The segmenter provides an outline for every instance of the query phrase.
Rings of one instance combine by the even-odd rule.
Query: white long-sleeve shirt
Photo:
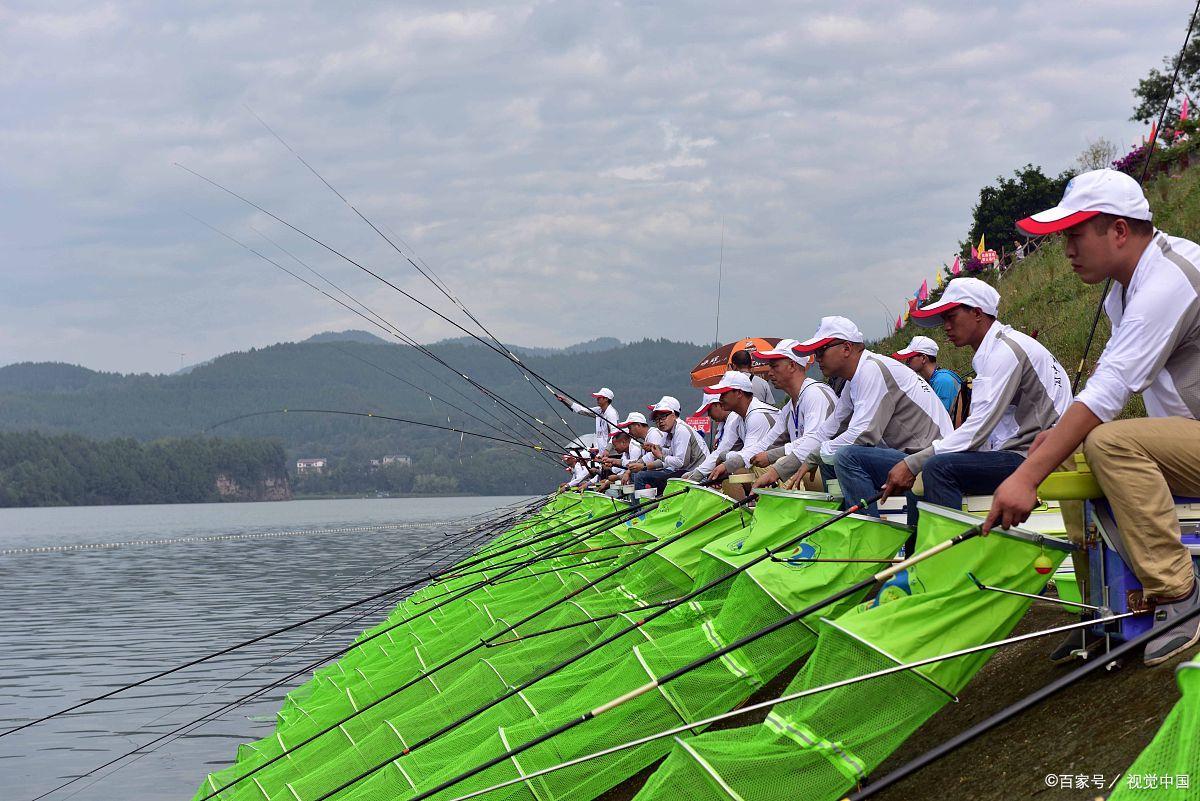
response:
[[[593,407],[585,407],[576,402],[571,402],[571,410],[576,413],[587,416],[593,416],[595,421],[595,438],[593,446],[602,454],[607,450],[612,430],[621,419],[614,405],[610,403],[606,410],[602,411],[598,405]]]
[[[1105,423],[1119,415],[1132,393],[1142,393],[1149,417],[1178,416],[1200,420],[1200,246],[1191,241],[1157,232],[1137,263],[1128,286],[1115,285],[1106,297],[1105,310],[1112,324],[1112,334],[1101,355],[1096,369],[1077,398]]]
[[[772,387],[770,383],[759,375],[751,374],[752,395],[758,400],[766,404],[774,407],[776,404]]]
[[[567,486],[572,487],[580,486],[582,484],[590,482],[592,477],[588,469],[581,463],[577,462],[572,468],[572,478],[567,482]]]
[[[816,430],[802,438],[796,447],[796,453],[805,453],[804,462],[811,465],[832,461],[838,450],[847,445],[882,446],[912,454],[924,449],[936,439],[948,436],[953,430],[952,422],[944,405],[925,380],[897,360],[864,349],[854,374],[843,391],[833,411]]]
[[[612,466],[611,470],[614,475],[623,476],[626,474],[628,465],[641,459],[644,452],[641,446],[635,441],[631,439],[627,451],[620,456],[620,464]]]
[[[780,436],[778,434],[772,435],[779,413],[775,407],[753,398],[748,406],[744,422],[743,444],[740,448],[729,452],[724,460],[727,470],[731,472],[746,467],[754,456],[770,448]]]
[[[716,466],[724,461],[726,454],[739,447],[743,440],[745,433],[745,428],[741,416],[732,411],[720,425],[715,447],[695,469],[695,472],[704,477],[708,476]]]
[[[769,449],[768,454],[778,475],[783,478],[790,477],[800,466],[807,453],[796,453],[797,447],[801,445],[804,437],[814,432],[832,412],[837,402],[837,395],[828,384],[806,377],[801,385],[797,398],[791,398],[783,405],[769,437],[773,443],[784,439],[784,445]]]
[[[928,447],[904,459],[913,474],[919,473],[929,459],[938,454],[969,451],[1012,451],[1025,454],[1038,433],[1053,426],[1070,405],[1072,396],[1066,371],[1048,350],[1034,339],[996,320],[988,330],[972,360],[976,376],[973,382],[971,406],[968,418],[948,436],[936,440]]]
[[[677,419],[674,429],[665,435],[667,440],[662,445],[663,451],[662,468],[670,470],[691,470],[709,454],[709,448],[702,438],[686,423],[681,419]]]

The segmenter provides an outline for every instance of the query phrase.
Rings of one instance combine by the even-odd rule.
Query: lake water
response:
[[[520,501],[516,497],[296,501],[265,503],[0,510],[0,732],[263,632],[398,585],[444,558],[465,518]],[[376,604],[344,612],[0,739],[0,799],[27,801],[209,713],[214,720],[51,794],[48,799],[190,799],[209,770],[231,763],[238,743],[266,736],[286,689],[303,682],[302,676],[246,705],[218,714],[221,706],[338,650],[388,611]]]

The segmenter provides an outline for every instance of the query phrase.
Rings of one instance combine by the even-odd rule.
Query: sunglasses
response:
[[[822,359],[827,351],[832,348],[847,344],[845,341],[833,341],[814,350],[813,354],[817,360]]]

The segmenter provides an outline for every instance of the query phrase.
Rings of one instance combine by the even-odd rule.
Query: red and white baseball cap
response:
[[[798,343],[793,347],[793,351],[799,354],[809,354],[831,342],[839,340],[848,342],[861,343],[865,342],[865,337],[856,325],[847,318],[839,316],[830,316],[821,318],[819,327],[813,337]]]
[[[905,361],[915,355],[920,354],[936,358],[939,351],[939,346],[934,340],[928,337],[918,335],[914,337],[906,348],[893,354],[893,358],[897,359],[901,361]]]
[[[633,424],[649,425],[646,416],[640,412],[632,412],[627,415],[625,420],[616,424],[618,428],[624,429]]]
[[[1152,217],[1148,202],[1138,181],[1128,174],[1112,169],[1100,169],[1079,174],[1068,182],[1062,199],[1057,206],[1017,221],[1016,226],[1029,235],[1043,235],[1062,231],[1101,213],[1108,213],[1122,218],[1150,221]]]
[[[677,399],[671,396],[663,396],[655,405],[647,407],[653,414],[659,412],[672,412],[678,415],[681,409],[680,403]]]
[[[701,415],[706,414],[707,410],[713,405],[719,403],[721,395],[704,393],[702,405],[694,412],[694,415]]]
[[[941,298],[937,301],[914,310],[911,315],[914,322],[921,327],[931,328],[940,326],[943,322],[942,314],[948,310],[962,306],[977,308],[994,318],[997,314],[1000,295],[995,288],[980,279],[969,277],[959,277],[948,282]]]
[[[716,385],[707,388],[706,392],[712,394],[719,396],[726,392],[736,390],[752,394],[753,392],[753,387],[750,376],[744,373],[737,371],[727,371]]]
[[[763,361],[772,361],[784,359],[790,360],[803,367],[807,367],[812,357],[804,358],[793,349],[801,343],[794,339],[783,339],[772,349],[768,351],[754,351],[753,358]]]
[[[595,398],[606,398],[613,401],[614,395],[612,390],[606,387],[603,387],[596,392],[590,394]]]

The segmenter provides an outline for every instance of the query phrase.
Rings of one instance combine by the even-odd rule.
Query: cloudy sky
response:
[[[264,234],[424,342],[456,333],[396,293],[277,223],[172,165],[177,161],[235,190],[426,300],[437,293],[258,123],[251,107],[369,218],[404,239],[497,335],[521,345],[563,345],[601,335],[712,341],[722,225],[725,239],[721,337],[808,335],[822,314],[845,313],[876,335],[910,292],[955,251],[981,185],[1029,161],[1059,172],[1095,137],[1130,145],[1142,128],[1128,121],[1135,81],[1181,45],[1190,2],[771,2],[723,4],[676,2],[393,3],[89,2],[0,3],[0,362],[61,359],[104,370],[163,372],[226,352],[365,323],[199,223],[201,218],[300,271]]]

